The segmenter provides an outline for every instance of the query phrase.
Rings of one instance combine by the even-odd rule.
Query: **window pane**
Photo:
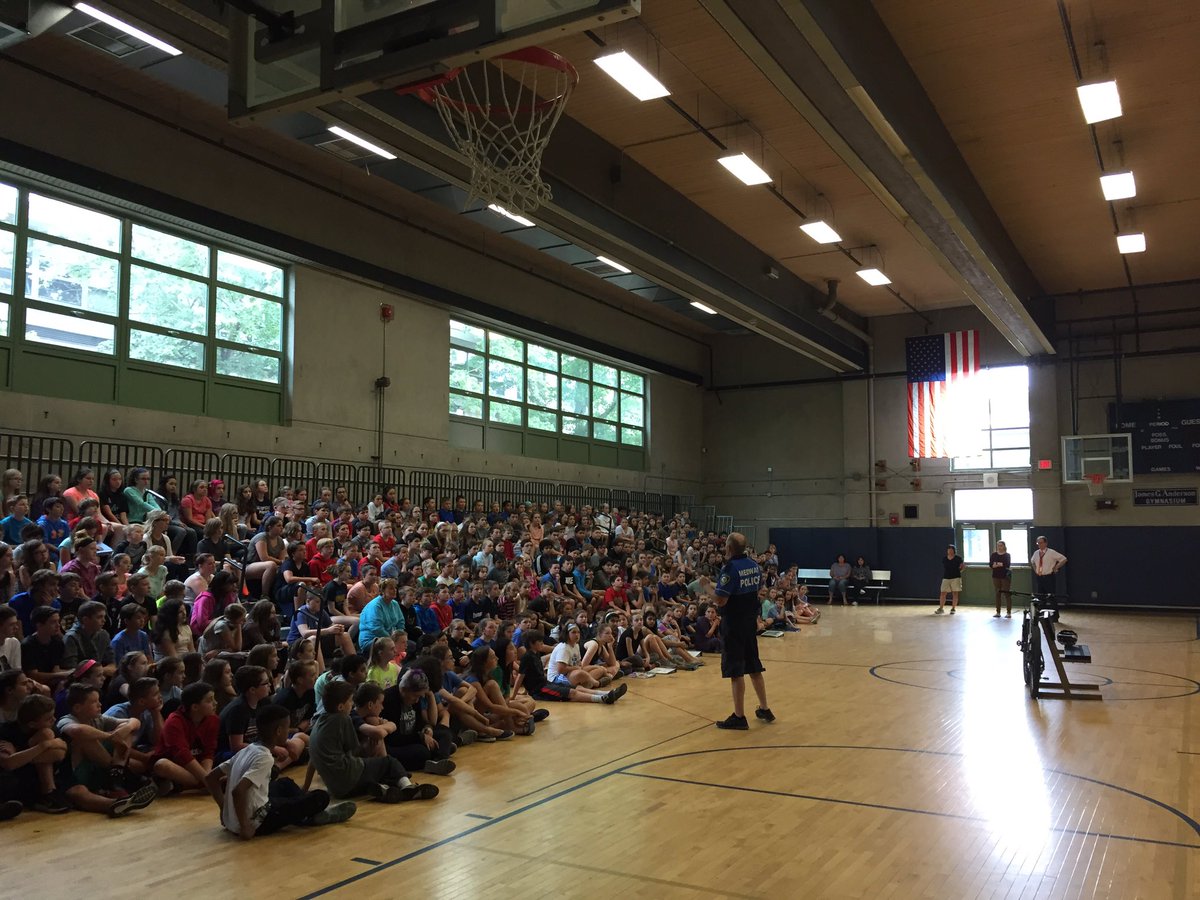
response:
[[[282,318],[283,308],[280,302],[221,289],[217,291],[216,336],[220,339],[265,349],[278,350],[282,349]]]
[[[563,353],[562,357],[561,366],[561,372],[565,375],[570,375],[578,378],[587,379],[590,377],[590,364],[586,359]]]
[[[484,370],[485,358],[480,355],[466,352],[462,350],[450,349],[450,388],[482,394],[484,390]]]
[[[26,296],[48,302],[114,316],[118,314],[118,260],[32,238],[28,242],[26,266]]]
[[[554,413],[531,409],[528,412],[528,424],[530,428],[549,431],[556,431],[558,427],[558,416]]]
[[[643,398],[639,396],[621,393],[621,422],[626,425],[643,426],[644,411]]]
[[[986,469],[991,467],[991,454],[985,451],[984,453],[968,456],[953,457],[952,468],[955,470]]]
[[[129,315],[132,320],[187,332],[202,336],[208,332],[207,311],[208,287],[205,283],[134,265],[130,275]]]
[[[558,375],[535,369],[527,369],[528,404],[532,407],[554,410],[558,408]]]
[[[582,436],[586,437],[589,433],[588,419],[578,418],[565,415],[562,418],[562,425],[561,430],[563,434]]]
[[[528,358],[528,364],[555,371],[558,371],[558,352],[535,344],[529,344],[527,348]]]
[[[519,362],[523,361],[524,341],[493,332],[489,332],[489,339],[490,351],[492,355]]]
[[[523,399],[523,371],[521,366],[492,359],[489,362],[489,395],[519,401]]]
[[[11,294],[13,289],[13,274],[14,256],[15,234],[11,232],[0,230],[0,293]]]
[[[0,337],[7,337],[9,334],[9,304],[0,302]]]
[[[1011,556],[1011,564],[1016,565],[1027,565],[1029,561],[1029,534],[1025,528],[1019,529],[1001,529],[1000,538],[1006,545],[1006,550]]]
[[[278,383],[280,376],[279,370],[280,364],[277,358],[226,348],[217,348],[216,370],[218,374],[274,383]]]
[[[31,229],[84,244],[112,251],[119,250],[121,227],[120,219],[37,194],[31,193],[29,197],[29,225]]]
[[[284,269],[267,263],[220,250],[217,255],[217,276],[218,280],[282,298],[284,285]]]
[[[134,223],[131,238],[133,256],[142,259],[204,277],[209,275],[210,252],[209,248],[199,243],[154,230]]]
[[[617,386],[617,369],[597,363],[593,367],[593,381],[613,387]]]
[[[1032,488],[995,488],[993,489],[963,489],[954,491],[954,513],[956,521],[1020,521],[1031,520],[1033,512]]]
[[[992,467],[997,468],[1024,468],[1030,466],[1030,451],[1027,447],[1022,449],[1011,449],[992,451]]]
[[[160,334],[135,329],[131,329],[129,356],[133,359],[173,366],[177,366],[202,372],[204,368],[204,345],[200,343]]]
[[[451,393],[449,397],[449,414],[472,418],[481,419],[483,414],[483,399],[466,395]]]
[[[963,528],[963,544],[961,556],[964,562],[968,564],[987,564],[990,560],[991,547],[990,542],[990,530],[977,528]]]
[[[623,427],[621,430],[621,442],[628,445],[643,446],[643,433],[641,429]]]
[[[562,378],[562,408],[565,412],[569,412],[587,415],[590,409],[590,397],[591,389],[588,383],[567,378]]]
[[[519,426],[522,424],[522,418],[521,407],[510,404],[493,401],[489,403],[489,417],[490,421]]]
[[[450,339],[452,344],[482,352],[486,350],[486,339],[484,330],[451,319],[450,326]]]
[[[644,382],[643,377],[632,372],[620,371],[620,386],[622,390],[640,394],[644,393]]]
[[[81,317],[52,313],[34,308],[27,308],[25,318],[25,338],[30,341],[57,346],[66,349],[84,350],[112,355],[114,351],[115,326]]]
[[[1011,366],[988,370],[989,380],[989,396],[992,428],[1026,427],[1030,424],[1029,413],[1029,389],[1028,366]]]
[[[13,186],[5,184],[0,184],[0,221],[9,224],[15,224],[17,215],[18,189]]]
[[[617,421],[617,391],[598,386],[593,386],[593,413],[594,417],[611,421]]]
[[[1030,444],[1030,434],[1029,429],[1013,429],[1009,430],[994,430],[991,435],[992,447],[996,449],[1015,448],[1028,448]]]
[[[597,422],[594,425],[594,437],[597,439],[616,442],[617,438],[617,427],[613,425]]]

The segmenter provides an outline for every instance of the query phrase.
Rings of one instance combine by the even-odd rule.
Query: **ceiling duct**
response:
[[[0,50],[5,50],[27,39],[38,35],[46,31],[71,12],[70,8],[59,3],[48,0],[0,0]]]

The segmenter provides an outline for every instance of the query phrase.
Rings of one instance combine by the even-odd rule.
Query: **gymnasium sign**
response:
[[[1144,489],[1134,488],[1133,493],[1133,505],[1146,507],[1181,506],[1195,506],[1200,505],[1200,489],[1194,488],[1160,488]]]

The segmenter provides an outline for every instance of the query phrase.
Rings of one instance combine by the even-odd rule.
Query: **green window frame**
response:
[[[539,339],[531,339],[458,319],[451,319],[449,355],[450,419],[479,424],[499,424],[535,434],[556,436],[642,451],[649,449],[646,432],[649,419],[647,378],[642,374]]]
[[[0,349],[23,362],[50,354],[81,364],[74,371],[113,371],[110,401],[138,405],[139,378],[159,376],[169,392],[172,376],[205,388],[191,397],[192,408],[181,398],[179,412],[237,417],[238,397],[254,396],[258,415],[283,421],[288,365],[291,269],[281,262],[177,228],[132,216],[122,210],[0,174]],[[233,409],[211,408],[214,395],[224,398]],[[128,398],[121,391],[122,381],[131,384]]]

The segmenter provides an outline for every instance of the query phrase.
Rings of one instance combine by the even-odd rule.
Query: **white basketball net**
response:
[[[514,59],[500,57],[465,67],[457,77],[424,89],[425,98],[435,106],[455,146],[471,168],[470,198],[495,203],[512,212],[530,213],[551,198],[551,190],[540,177],[541,157],[574,87],[577,75],[571,71]]]

